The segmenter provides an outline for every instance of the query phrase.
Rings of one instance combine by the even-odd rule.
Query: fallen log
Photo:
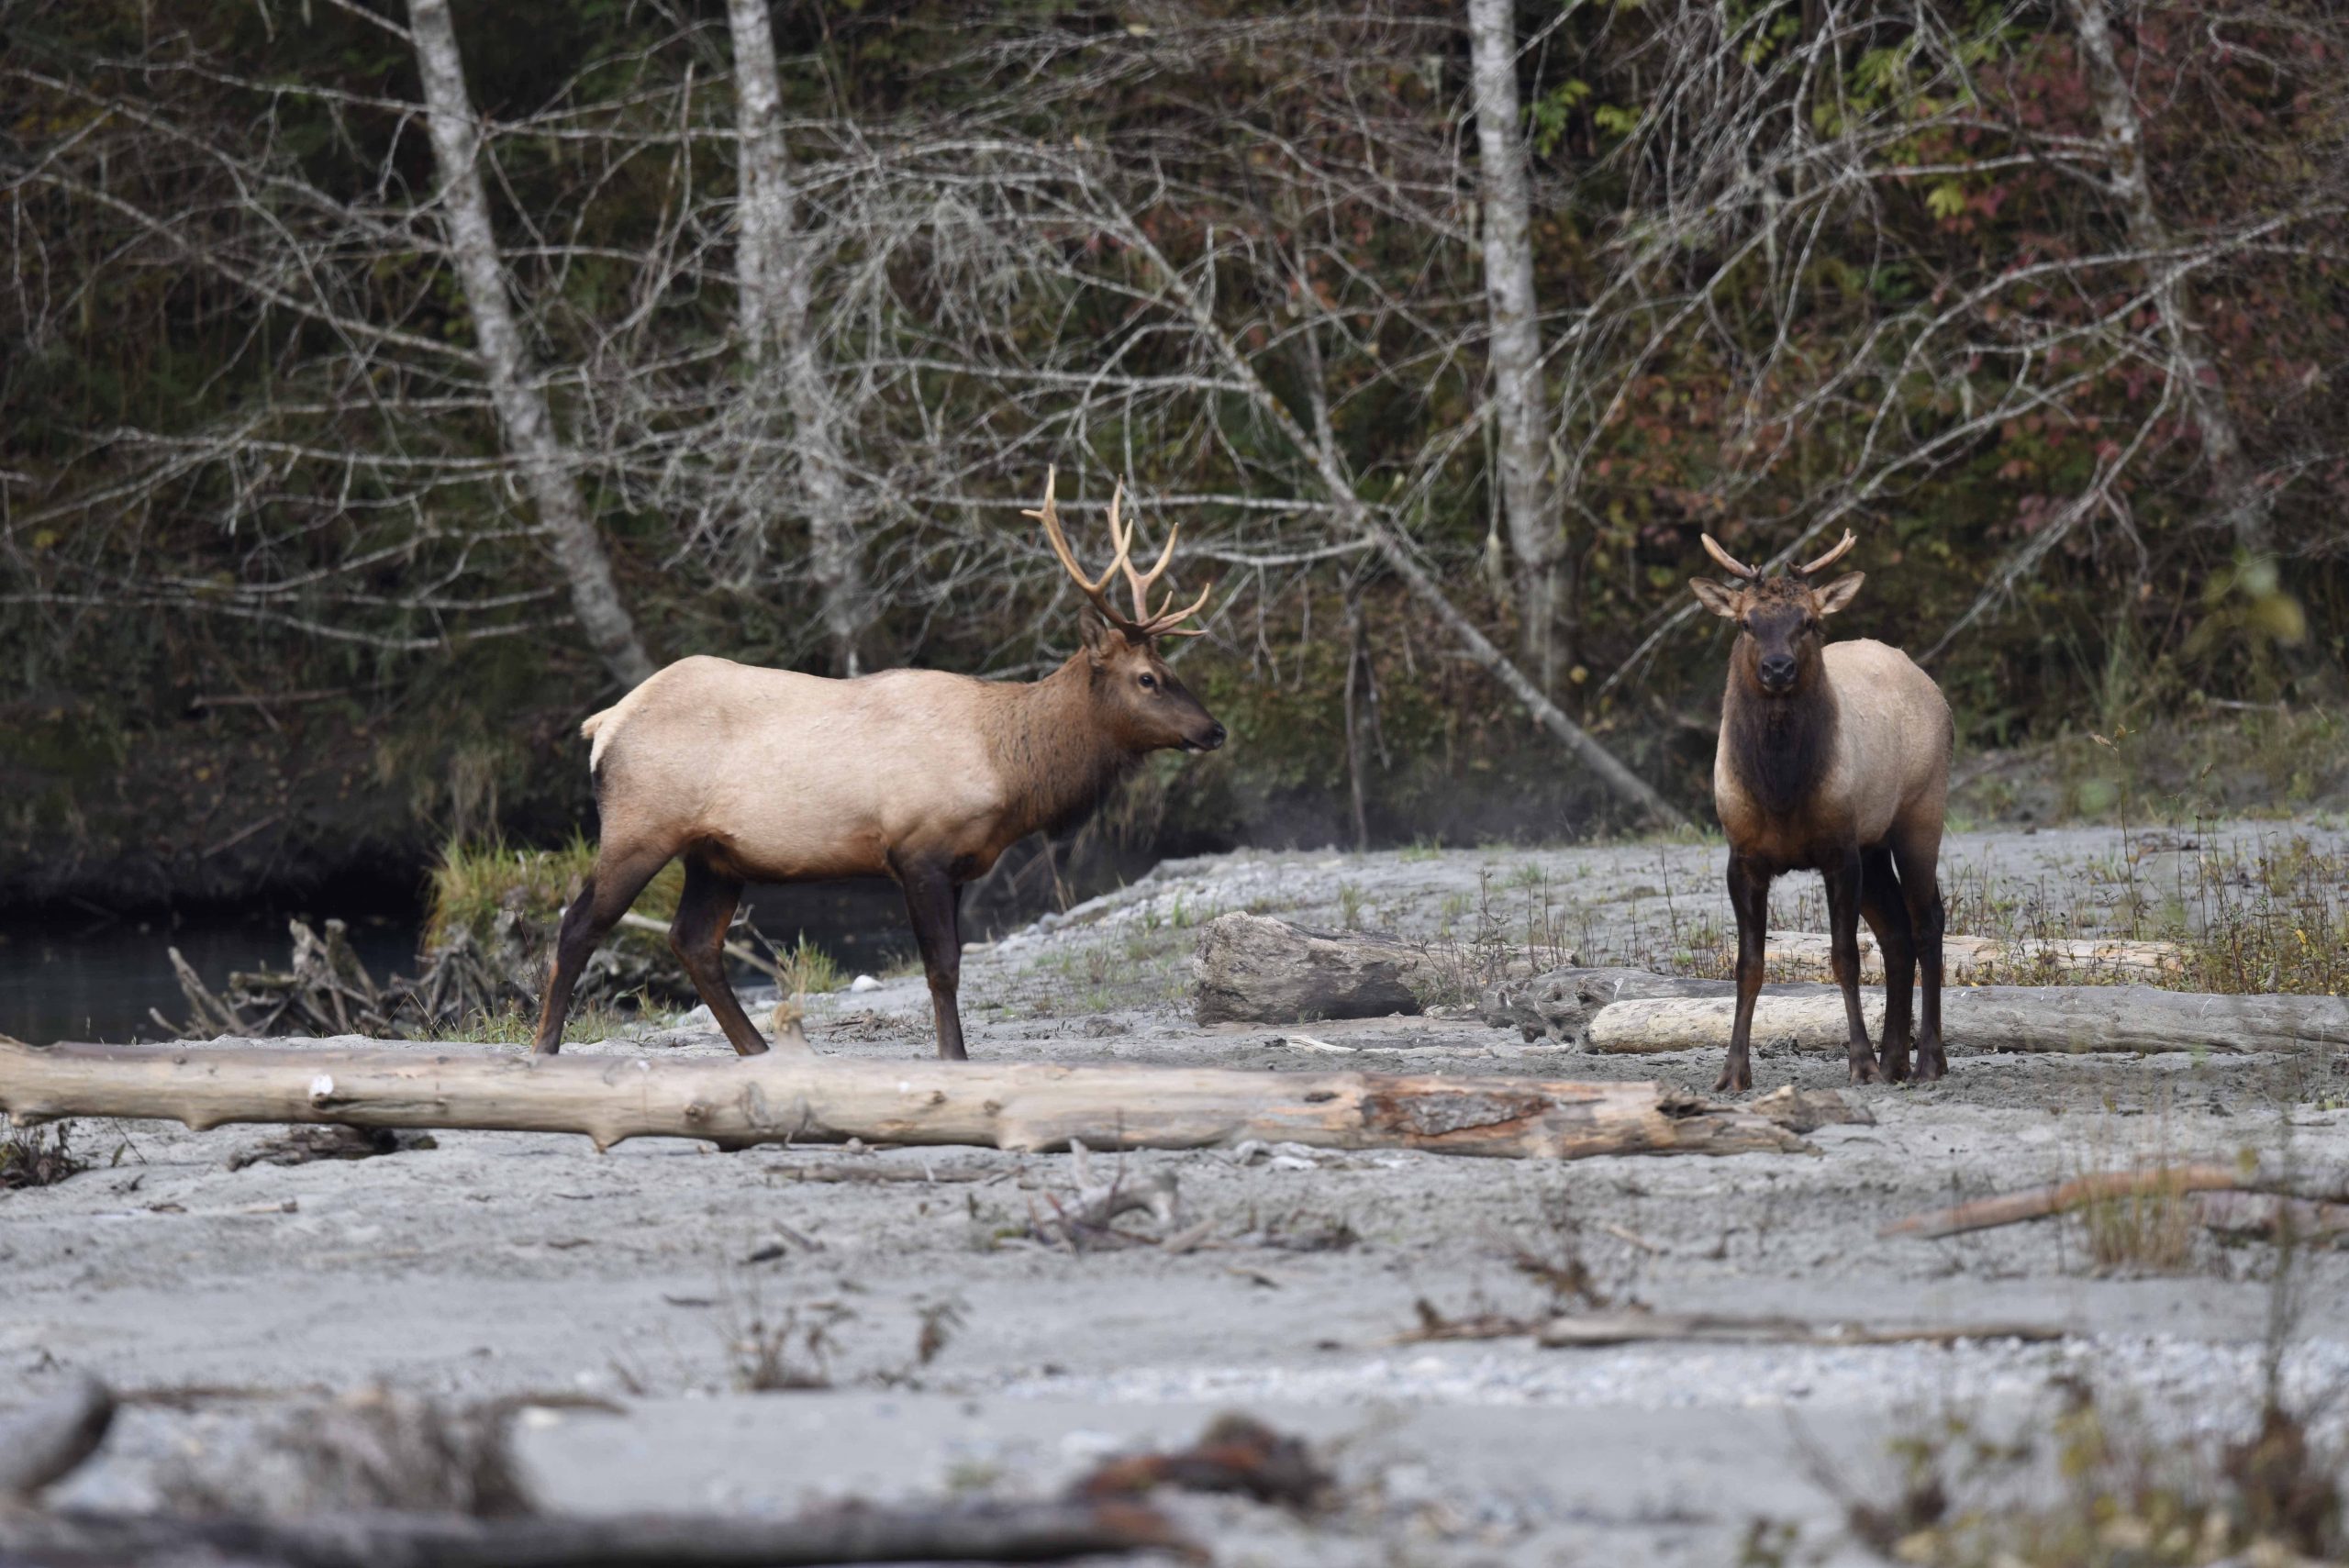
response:
[[[1642,1308],[1520,1317],[1488,1312],[1458,1318],[1443,1318],[1423,1299],[1419,1305],[1422,1320],[1419,1328],[1376,1342],[1383,1345],[1451,1340],[1531,1337],[1544,1348],[1602,1348],[1631,1343],[1670,1340],[1722,1343],[1775,1343],[1828,1346],[1865,1346],[2003,1339],[2042,1342],[2065,1338],[2065,1329],[2050,1325],[1999,1321],[1952,1326],[1876,1328],[1853,1324],[1819,1324],[1786,1317],[1729,1314],[1658,1312]]]
[[[845,1507],[788,1518],[651,1515],[477,1519],[459,1516],[363,1512],[281,1520],[74,1512],[0,1517],[0,1560],[30,1565],[202,1562],[306,1568],[625,1568],[966,1562],[1044,1562],[1159,1549],[1196,1559],[1198,1551],[1158,1510],[1131,1501],[951,1505],[927,1509]]]
[[[2349,998],[2310,995],[2232,995],[2177,992],[2134,984],[2074,987],[2006,986],[1958,987],[1943,991],[1943,1034],[1952,1046],[2010,1052],[2297,1052],[2349,1048]],[[1678,984],[1719,986],[1718,995],[1618,1000],[1589,1014],[1584,1041],[1593,1051],[1631,1053],[1727,1048],[1733,1021],[1733,985],[1727,982],[1682,982]],[[1842,1051],[1846,1037],[1842,1004],[1836,986],[1768,986],[1757,1003],[1753,1037],[1757,1043],[1783,1042],[1803,1050]],[[1866,987],[1861,996],[1871,1032],[1880,1039],[1885,1003],[1881,987]]]
[[[1721,1343],[1776,1343],[1827,1346],[1874,1346],[1913,1343],[1947,1344],[1959,1340],[2006,1340],[2043,1342],[2064,1338],[2065,1331],[2058,1327],[2012,1322],[1993,1322],[1959,1326],[1877,1329],[1850,1324],[1817,1325],[1793,1318],[1697,1313],[1684,1314],[1631,1311],[1593,1315],[1570,1315],[1553,1318],[1535,1333],[1536,1342],[1546,1348],[1595,1348],[1653,1340],[1675,1340]]]
[[[488,1048],[131,1047],[65,1043],[46,1048],[0,1045],[0,1107],[20,1123],[86,1117],[172,1119],[199,1130],[234,1122],[338,1123],[359,1127],[578,1132],[603,1150],[633,1136],[680,1136],[737,1148],[765,1142],[967,1145],[1031,1151],[1067,1149],[1074,1139],[1097,1150],[1230,1146],[1251,1139],[1345,1149],[1396,1148],[1463,1154],[1565,1159],[1613,1154],[1809,1151],[1790,1125],[1843,1112],[1831,1095],[1733,1107],[1658,1082],[1587,1082],[1338,1073],[1285,1074],[1134,1065],[848,1061],[771,1053],[754,1058],[538,1056]]]
[[[12,1508],[31,1504],[44,1488],[70,1474],[95,1451],[110,1429],[117,1404],[106,1385],[83,1373],[67,1390],[29,1408],[0,1419],[0,1518],[5,1518]]]
[[[39,1490],[69,1475],[93,1454],[105,1436],[117,1401],[104,1385],[85,1376],[62,1395],[0,1419],[0,1561],[17,1568],[87,1568],[91,1564],[236,1564],[247,1568],[691,1568],[710,1565],[1055,1561],[1150,1550],[1197,1560],[1205,1555],[1163,1515],[1142,1502],[1109,1495],[1042,1502],[970,1502],[906,1508],[846,1504],[785,1518],[640,1514],[565,1518],[534,1513],[523,1494],[481,1495],[479,1471],[491,1470],[498,1486],[510,1485],[501,1427],[488,1441],[495,1454],[457,1442],[446,1417],[429,1403],[405,1399],[406,1415],[393,1425],[373,1425],[360,1448],[365,1461],[342,1478],[357,1496],[382,1488],[433,1496],[431,1501],[352,1506],[289,1519],[205,1511],[185,1514],[37,1510]],[[383,1416],[390,1407],[381,1397],[344,1407]],[[330,1421],[320,1435],[329,1449],[340,1440]],[[466,1475],[437,1475],[452,1464]]]
[[[2266,1165],[2191,1163],[2124,1171],[2091,1173],[2067,1181],[1909,1216],[1880,1229],[1882,1238],[1909,1236],[1935,1239],[2050,1217],[2107,1201],[2151,1195],[2221,1192],[2272,1195],[2321,1204],[2349,1203],[2349,1172],[2325,1177]]]
[[[1949,984],[1971,985],[2078,976],[2124,980],[2152,980],[2185,973],[2185,956],[2177,944],[2160,940],[2022,938],[2011,940],[1947,935],[1943,940],[1944,975]],[[1772,934],[1765,944],[1767,971],[1783,978],[1831,980],[1831,939],[1826,933],[1787,932]],[[1885,978],[1883,957],[1871,934],[1864,929],[1859,935],[1861,979],[1880,984]]]

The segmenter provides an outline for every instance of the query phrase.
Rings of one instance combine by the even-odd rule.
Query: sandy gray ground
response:
[[[1070,1157],[968,1151],[710,1150],[689,1142],[633,1142],[599,1156],[581,1138],[443,1133],[437,1148],[362,1162],[225,1168],[272,1131],[84,1122],[75,1139],[98,1166],[54,1188],[0,1196],[0,1407],[41,1394],[78,1366],[131,1390],[212,1387],[211,1396],[136,1407],[61,1501],[139,1505],[170,1474],[230,1467],[313,1397],[377,1381],[435,1395],[604,1395],[623,1412],[535,1408],[518,1424],[522,1458],[551,1507],[786,1509],[820,1498],[1044,1494],[1121,1448],[1188,1441],[1216,1411],[1238,1408],[1314,1439],[1346,1486],[1343,1508],[1314,1525],[1235,1501],[1182,1503],[1227,1562],[1731,1562],[1757,1518],[1795,1522],[1805,1544],[1855,1562],[1823,1470],[1865,1493],[1889,1485],[1888,1439],[1949,1409],[2016,1429],[2043,1419],[2052,1379],[2085,1375],[2176,1431],[2232,1432],[2253,1410],[2271,1302],[2272,1251],[2203,1240],[2188,1272],[2152,1278],[2098,1273],[2069,1220],[1938,1241],[1877,1240],[1882,1223],[1922,1207],[2139,1159],[2268,1152],[2333,1166],[2349,1158],[2349,1084],[2325,1064],[2264,1057],[2060,1059],[1987,1056],[1954,1040],[1948,1083],[1853,1091],[1876,1124],[1821,1129],[1819,1155],[1533,1162],[1267,1151],[1131,1154],[1128,1169],[1177,1173],[1186,1222],[1212,1221],[1211,1243],[1176,1257],[1149,1246],[1077,1255],[1021,1235],[1074,1182]],[[1717,848],[1694,843],[1490,853],[1241,855],[1184,863],[969,955],[964,996],[974,1056],[1217,1064],[1274,1073],[1352,1068],[1712,1081],[1712,1055],[1612,1059],[1531,1047],[1464,1018],[1198,1029],[1182,1005],[1197,925],[1223,909],[1576,948],[1586,960],[1686,961],[1729,929]],[[1445,1314],[1539,1308],[1545,1288],[1512,1264],[1514,1254],[1581,1258],[1617,1300],[1873,1324],[2043,1323],[2072,1330],[2065,1341],[1823,1349],[1656,1345],[1569,1352],[1515,1340],[1396,1344],[1423,1299]],[[1945,886],[2052,933],[2110,929],[2117,901],[2181,896],[2193,858],[2296,833],[2337,842],[2337,828],[2236,825],[2144,839],[2091,830],[1961,836],[1949,850]],[[819,1051],[885,1058],[930,1049],[918,976],[817,1004]],[[2349,1255],[2304,1258],[2305,1313],[2286,1371],[2306,1395],[2349,1385]],[[827,1391],[742,1393],[748,1343],[788,1329],[786,1355]],[[1841,1086],[1842,1063],[1764,1046],[1757,1083]],[[718,1037],[692,1019],[585,1050],[718,1051]],[[948,1343],[926,1366],[914,1354],[923,1314],[952,1308]],[[1818,929],[1816,878],[1782,898],[1786,922]],[[918,1183],[799,1180],[845,1168],[924,1173]],[[1296,1034],[1359,1049],[1343,1058],[1289,1044]]]

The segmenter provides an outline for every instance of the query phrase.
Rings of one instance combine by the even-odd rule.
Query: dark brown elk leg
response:
[[[959,887],[942,866],[915,863],[897,867],[897,878],[903,889],[931,995],[938,1036],[938,1055],[943,1060],[964,1060],[966,1056],[959,1017],[958,995],[961,945],[959,932]]]
[[[1737,921],[1739,947],[1736,967],[1737,1000],[1732,1035],[1725,1063],[1714,1087],[1716,1092],[1751,1090],[1753,1082],[1750,1061],[1750,1039],[1755,1001],[1764,978],[1769,875],[1732,852],[1728,868],[1728,890]]]
[[[1933,833],[1903,836],[1896,832],[1893,849],[1914,940],[1920,978],[1921,1018],[1917,1043],[1917,1077],[1921,1081],[1937,1081],[1948,1071],[1941,1020],[1945,909],[1938,886],[1937,865],[1940,836],[1937,824]]]
[[[1860,851],[1854,848],[1823,870],[1830,922],[1831,951],[1833,975],[1843,995],[1849,1030],[1847,1048],[1850,1083],[1881,1082],[1884,1078],[1869,1043],[1858,988],[1860,969],[1857,939],[1862,877]]]
[[[672,859],[672,851],[640,850],[616,854],[601,850],[594,868],[563,914],[533,1049],[539,1054],[558,1052],[573,991],[586,960],[650,881]]]
[[[1877,1058],[1887,1079],[1897,1084],[1909,1079],[1913,1035],[1912,1002],[1915,954],[1909,912],[1889,851],[1881,847],[1862,851],[1860,913],[1874,934],[1885,962],[1887,1014]]]
[[[725,973],[723,942],[742,891],[743,884],[715,870],[696,857],[687,858],[684,887],[669,933],[670,943],[697,991],[739,1056],[763,1054],[769,1046],[744,1013]]]

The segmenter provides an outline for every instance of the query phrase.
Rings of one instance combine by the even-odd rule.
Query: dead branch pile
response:
[[[356,1035],[393,1039],[444,1036],[477,1019],[536,1009],[546,972],[552,925],[515,906],[498,911],[485,941],[460,928],[420,958],[417,974],[376,981],[351,945],[345,922],[328,918],[318,930],[298,917],[288,921],[292,955],[284,969],[233,972],[224,991],[213,991],[175,947],[168,954],[188,1007],[187,1019],[178,1023],[151,1009],[150,1018],[174,1038],[195,1039]],[[594,1002],[653,989],[682,997],[684,979],[616,941],[597,949],[580,982],[579,996]],[[727,943],[728,956],[773,975],[775,967],[752,949],[761,939],[745,919],[737,922],[755,941]],[[666,930],[656,923],[632,915],[624,917],[633,926]]]
[[[416,978],[393,977],[379,984],[350,945],[345,922],[325,920],[322,934],[300,918],[288,920],[293,952],[285,969],[232,972],[224,993],[211,989],[175,946],[168,955],[189,1010],[185,1022],[175,1022],[150,1008],[152,1020],[176,1038],[360,1035],[395,1039],[451,1028],[471,1018],[495,1015],[518,1001],[531,1001],[540,964],[518,915],[500,916],[498,947],[486,952],[462,929],[425,959]]]

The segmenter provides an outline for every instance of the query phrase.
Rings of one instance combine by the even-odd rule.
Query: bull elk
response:
[[[1940,1022],[1944,910],[1936,878],[1954,730],[1948,706],[1933,681],[1900,651],[1869,639],[1824,643],[1824,619],[1848,606],[1865,580],[1857,572],[1814,589],[1809,580],[1842,557],[1856,542],[1849,530],[1831,551],[1789,573],[1765,578],[1705,535],[1703,547],[1737,584],[1694,579],[1690,586],[1705,606],[1736,625],[1714,771],[1714,800],[1731,849],[1726,880],[1739,930],[1733,1034],[1716,1091],[1752,1088],[1749,1046],[1755,999],[1763,981],[1769,885],[1777,874],[1815,868],[1825,882],[1833,973],[1846,1002],[1850,1081],[1905,1081],[1913,1041],[1918,1078],[1936,1081],[1948,1071]],[[1857,922],[1865,917],[1885,957],[1887,1006],[1880,1059],[1871,1053],[1858,992]],[[1922,1031],[1912,1033],[1912,979],[1922,973]]]
[[[767,1050],[725,978],[721,943],[746,884],[885,876],[901,885],[931,993],[941,1057],[966,1057],[958,1011],[960,891],[1023,836],[1079,822],[1145,754],[1160,750],[1215,751],[1227,734],[1159,655],[1159,639],[1201,633],[1180,624],[1202,611],[1212,585],[1184,608],[1149,600],[1174,556],[1175,529],[1147,573],[1132,565],[1132,527],[1120,521],[1121,485],[1109,505],[1114,559],[1097,579],[1083,573],[1063,530],[1050,475],[1038,518],[1054,554],[1085,595],[1080,647],[1056,672],[1035,683],[993,683],[948,673],[904,668],[843,681],[696,656],[671,663],[583,725],[601,823],[596,862],[563,916],[534,1048],[542,1054],[558,1051],[573,991],[587,957],[658,871],[682,855],[686,876],[668,940],[732,1046],[744,1056]],[[1132,597],[1130,616],[1115,605],[1109,586],[1121,573]]]

